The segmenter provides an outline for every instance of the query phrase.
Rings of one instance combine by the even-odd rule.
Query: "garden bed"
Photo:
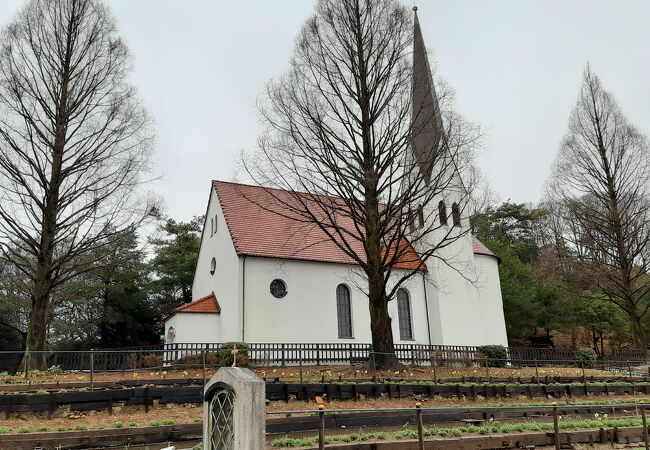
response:
[[[421,382],[416,384],[398,383],[321,383],[305,384],[266,383],[266,398],[271,401],[310,400],[320,397],[329,400],[356,400],[370,398],[431,398],[435,397],[478,400],[517,398],[570,398],[597,395],[629,396],[650,394],[650,384],[637,383],[583,384],[552,384],[546,385],[518,384],[442,384]],[[203,387],[199,385],[177,386],[147,386],[140,387],[94,390],[76,390],[40,391],[33,393],[11,393],[0,396],[0,410],[7,418],[11,413],[30,412],[45,412],[51,415],[61,407],[77,411],[98,410],[111,410],[117,405],[143,405],[145,410],[155,404],[170,404],[203,403]]]
[[[430,367],[416,366],[408,367],[402,371],[370,371],[363,366],[324,366],[254,367],[250,369],[268,381],[298,382],[351,381],[368,381],[373,379],[412,381],[426,380],[453,381],[481,381],[488,380],[530,382],[545,382],[568,381],[586,378],[593,381],[604,380],[628,380],[629,371],[608,371],[588,368],[582,369],[574,367],[550,367],[500,368],[470,367]],[[170,368],[162,368],[128,371],[103,372],[98,370],[92,374],[93,382],[132,382],[173,379],[203,379],[202,366],[177,370]],[[30,371],[27,377],[22,373],[14,375],[0,374],[0,385],[8,385],[25,384],[29,385],[90,383],[91,374],[87,371],[66,372],[54,367],[45,371]],[[632,377],[632,381],[650,381],[650,374],[643,373]],[[215,373],[215,367],[207,367],[205,374],[208,379]]]

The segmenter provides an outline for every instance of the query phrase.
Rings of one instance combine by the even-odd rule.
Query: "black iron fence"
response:
[[[218,343],[180,343],[141,347],[76,351],[50,351],[38,353],[44,359],[47,367],[55,366],[67,371],[87,371],[92,369],[96,371],[122,371],[139,369],[189,366],[214,365],[220,362],[218,356],[232,352],[232,348]],[[237,349],[246,359],[248,364],[252,366],[342,365],[372,361],[373,353],[371,344],[349,343],[248,343],[246,349]],[[486,358],[476,346],[421,345],[417,344],[395,344],[396,357],[404,364],[443,367],[474,367],[484,365]],[[581,363],[573,349],[554,349],[507,347],[507,360],[500,362],[515,367],[572,366],[579,367]],[[597,362],[581,362],[605,369],[627,368],[649,363],[647,356],[643,350],[625,350],[599,358]],[[0,371],[17,372],[31,369],[28,358],[23,358],[25,352],[0,352]]]

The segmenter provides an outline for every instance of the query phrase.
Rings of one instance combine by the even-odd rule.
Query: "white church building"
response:
[[[206,216],[192,289],[193,301],[175,310],[165,321],[165,343],[217,343],[231,341],[258,343],[371,343],[370,316],[367,296],[361,289],[366,283],[363,275],[353,261],[315,225],[293,220],[261,206],[279,196],[296,194],[262,187],[214,180],[210,186]],[[436,258],[430,258],[423,267],[403,285],[389,305],[395,343],[475,346],[495,344],[507,345],[507,340],[498,270],[499,260],[491,251],[469,233],[469,219],[455,212],[448,217],[446,213],[456,207],[454,192],[441,195],[438,214],[431,214],[443,227],[457,227],[461,237],[443,250],[453,253],[462,270],[453,268]],[[425,75],[428,91],[423,94],[414,88],[414,95],[435,96],[425,49],[416,15],[414,51],[414,84]],[[395,277],[410,270],[397,267]],[[423,100],[414,97],[414,104]]]

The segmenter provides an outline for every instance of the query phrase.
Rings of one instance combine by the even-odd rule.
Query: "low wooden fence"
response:
[[[650,394],[650,383],[610,384],[561,384],[539,385],[531,384],[521,385],[491,384],[449,384],[365,383],[361,384],[325,383],[266,383],[266,398],[271,401],[312,400],[317,396],[325,396],[330,400],[352,400],[362,398],[410,398],[414,396],[451,398],[482,399],[493,399],[526,397],[530,399],[551,397],[560,398],[586,397],[592,395],[608,395],[625,396]],[[38,412],[51,414],[60,407],[65,406],[74,411],[99,410],[111,411],[116,404],[136,406],[144,406],[146,412],[152,404],[173,404],[202,403],[204,388],[200,385],[192,386],[145,386],[122,389],[107,389],[91,391],[53,391],[46,393],[8,393],[0,396],[0,410],[7,418],[10,413]],[[610,410],[617,405],[606,405]],[[566,408],[576,408],[572,405]]]

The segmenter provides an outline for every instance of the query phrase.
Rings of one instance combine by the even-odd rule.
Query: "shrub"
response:
[[[487,345],[478,347],[478,351],[482,357],[487,359],[488,367],[497,367],[501,368],[506,366],[507,358],[507,349],[502,345]]]
[[[183,366],[202,366],[203,362],[203,354],[195,354],[193,355],[185,356],[178,359],[177,364]],[[218,354],[214,353],[206,353],[206,365],[215,366],[219,364],[219,358]]]
[[[88,426],[84,424],[77,424],[74,428],[74,430],[79,431],[84,431],[88,430]]]
[[[20,427],[19,427],[17,431],[19,433],[31,433],[34,429],[34,427],[30,425],[24,425]]]
[[[129,427],[137,427],[137,423],[135,422],[130,422],[129,425]]]
[[[142,357],[142,367],[145,368],[153,368],[162,367],[163,365],[163,355],[157,354],[153,355],[146,355]]]
[[[248,357],[249,353],[248,354],[249,349],[248,344],[243,342],[225,342],[222,346],[218,353],[219,357],[219,364],[222,366],[231,366],[233,362],[233,354],[231,353],[235,345],[238,351],[236,356],[237,366],[247,366],[249,361]]]
[[[160,421],[156,420],[152,420],[148,422],[149,426],[159,426],[161,425]]]
[[[45,426],[46,425],[42,425],[37,428],[38,433],[39,432],[49,432],[49,427]]]
[[[12,432],[11,428],[5,427],[0,427],[0,434],[7,434]]]
[[[61,375],[65,373],[65,371],[58,365],[54,365],[47,369],[47,374],[52,375]]]
[[[165,420],[161,420],[160,423],[161,425],[165,425],[169,426],[170,425],[174,425],[176,424],[175,420],[171,419],[163,419]]]
[[[118,421],[114,423],[112,427],[116,429],[120,429],[124,427],[124,424],[120,421]]]
[[[576,360],[581,362],[585,367],[592,367],[595,360],[597,360],[597,355],[595,351],[591,348],[580,348],[575,351],[574,356]]]

